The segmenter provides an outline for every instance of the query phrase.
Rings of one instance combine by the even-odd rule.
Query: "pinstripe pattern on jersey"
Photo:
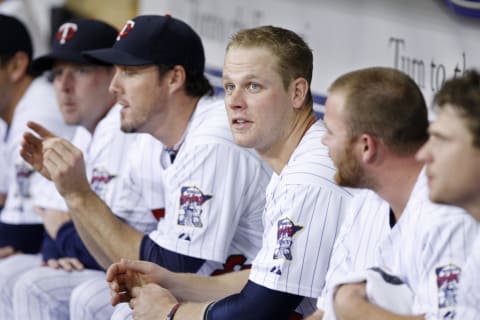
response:
[[[461,268],[471,247],[468,243],[478,233],[478,225],[462,210],[453,207],[433,204],[428,198],[428,188],[424,171],[422,171],[411,193],[410,198],[400,218],[393,228],[389,231],[388,207],[372,193],[367,192],[365,198],[354,202],[353,212],[349,213],[336,245],[327,279],[328,283],[318,302],[318,308],[325,310],[324,320],[336,319],[326,300],[330,284],[349,273],[363,270],[367,267],[375,265],[398,277],[410,287],[414,295],[412,310],[413,314],[426,314],[426,319],[441,319],[452,312],[454,308],[439,308],[442,292],[437,285],[436,268],[455,264]],[[371,208],[376,206],[378,210]]]
[[[187,255],[208,260],[213,263],[210,269],[200,272],[207,274],[218,268],[230,255],[243,254],[248,260],[252,261],[260,247],[263,228],[261,217],[265,202],[263,195],[271,172],[253,151],[234,145],[223,101],[213,101],[203,98],[199,103],[188,126],[184,142],[180,148],[173,164],[165,168],[164,177],[166,217],[159,222],[157,230],[149,234],[152,240],[166,249]],[[178,217],[182,209],[180,203],[181,191],[183,187],[195,188],[205,194],[213,197],[199,205],[200,217],[203,227],[180,225]]]
[[[59,111],[52,85],[47,82],[42,76],[33,81],[17,105],[15,111],[11,124],[8,130],[8,137],[3,146],[6,166],[6,171],[8,183],[8,197],[4,208],[0,215],[0,222],[16,224],[25,223],[41,223],[41,219],[33,211],[32,207],[35,196],[31,187],[45,179],[39,174],[33,171],[29,165],[21,159],[19,152],[24,133],[27,129],[26,124],[29,121],[36,121],[56,134],[70,139],[74,132],[74,127],[66,125],[63,120]],[[21,178],[17,180],[17,168],[24,173],[18,172]],[[25,176],[25,168],[31,173]]]
[[[129,153],[125,155],[127,164],[122,180],[117,200],[113,204],[112,211],[133,227],[146,233],[150,232],[156,228],[158,222],[152,211],[165,208],[163,180],[163,170],[160,165],[159,161],[163,146],[161,143],[150,135],[144,134],[136,134],[136,139],[134,145],[129,149]]]
[[[102,272],[101,274],[93,276],[88,280],[77,286],[73,291],[70,298],[70,320],[83,320],[87,319],[92,320],[99,320],[110,319],[114,309],[109,300],[110,294],[110,289],[107,282],[105,280],[105,276]]]
[[[99,168],[113,177],[108,180],[99,180],[102,185],[98,194],[108,206],[113,206],[120,201],[122,184],[121,179],[124,175],[128,162],[119,155],[128,155],[137,139],[136,134],[125,134],[120,131],[120,112],[121,106],[117,105],[99,122],[91,139],[83,131],[79,131],[79,144],[84,146],[87,175],[90,181],[92,180],[93,170]],[[99,274],[105,276],[102,272],[87,270],[80,272],[67,272],[46,268],[36,268],[22,275],[16,285],[16,295],[28,300],[31,305],[30,310],[15,310],[24,316],[24,312],[31,312],[39,305],[43,305],[42,314],[37,311],[33,311],[38,313],[37,317],[30,315],[24,319],[43,319],[42,316],[49,318],[68,318],[69,304],[68,300],[73,289],[78,285],[93,276]],[[147,208],[137,205],[127,212],[122,212],[124,221],[143,232],[148,232],[154,229],[157,222]],[[45,296],[50,297],[50,301],[45,305],[43,300]],[[31,288],[34,283],[36,290],[28,290],[24,288]],[[104,302],[108,303],[108,296],[106,296]],[[83,292],[83,294],[91,294],[91,292]]]
[[[317,307],[325,312],[324,320],[332,319],[332,311],[327,300],[331,293],[331,284],[335,283],[347,275],[358,270],[362,270],[376,265],[376,257],[377,247],[381,240],[385,238],[391,229],[389,223],[389,205],[372,191],[362,190],[355,195],[347,211],[346,217],[334,246],[330,264],[326,278],[326,283],[321,296],[317,302]]]
[[[480,318],[480,278],[479,274],[480,266],[480,235],[478,235],[469,257],[462,272],[460,280],[460,286],[458,300],[457,315],[455,319],[468,320],[476,320]]]
[[[280,175],[273,175],[266,191],[266,205],[264,215],[265,232],[263,238],[262,248],[253,263],[250,279],[256,283],[269,288],[307,297],[317,297],[323,285],[334,241],[343,219],[345,208],[351,196],[349,191],[337,186],[333,179],[335,168],[328,154],[327,148],[320,142],[325,130],[322,123],[317,121],[307,132]],[[287,218],[295,224],[304,228],[291,238],[292,243],[291,248],[292,259],[275,259],[275,251],[278,246],[278,233],[277,226],[279,221]],[[301,305],[301,312],[308,314],[311,310],[313,303],[305,298]]]
[[[444,292],[438,287],[436,269],[445,266],[454,265],[461,269],[464,264],[478,231],[478,224],[462,210],[454,207],[434,204],[428,199],[428,187],[425,172],[422,171],[401,217],[392,231],[378,246],[378,260],[379,266],[399,277],[412,288],[414,295],[414,302],[412,312],[416,314],[425,314],[430,317],[443,319],[445,315],[455,312],[455,301],[452,301],[453,305],[446,307],[441,307]]]

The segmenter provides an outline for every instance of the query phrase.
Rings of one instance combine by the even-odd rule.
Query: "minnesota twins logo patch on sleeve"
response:
[[[23,162],[15,164],[16,175],[16,179],[18,190],[18,196],[22,197],[23,198],[29,198],[30,196],[30,177],[34,172],[33,168],[27,164]]]
[[[457,302],[457,296],[459,280],[460,275],[461,271],[460,267],[452,264],[442,266],[435,269],[436,278],[438,290],[438,306],[440,309],[447,308],[451,308],[456,306]]]
[[[103,198],[105,194],[108,184],[112,179],[116,177],[115,175],[109,173],[106,169],[102,168],[94,168],[92,174],[91,183],[90,183],[92,188],[97,195],[101,198]]]
[[[180,210],[177,223],[178,225],[187,226],[191,226],[202,229],[203,225],[201,217],[203,211],[202,206],[204,203],[212,198],[212,195],[208,195],[203,193],[200,189],[194,186],[186,186],[181,188],[180,203]]]
[[[293,259],[291,249],[292,244],[293,246],[293,236],[299,231],[304,228],[302,226],[296,225],[288,218],[284,218],[277,221],[277,244],[274,252],[273,259],[285,259],[290,261]]]

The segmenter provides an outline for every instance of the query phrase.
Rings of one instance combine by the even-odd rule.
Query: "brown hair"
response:
[[[461,116],[465,119],[468,127],[473,137],[473,142],[475,146],[480,148],[480,74],[475,70],[469,70],[464,73],[462,77],[458,78],[454,78],[446,81],[442,87],[437,93],[434,98],[435,104],[441,109],[448,105],[458,111]]]
[[[239,30],[231,39],[226,48],[227,52],[233,46],[252,48],[250,47],[262,47],[267,49],[273,53],[277,58],[277,62],[278,72],[282,78],[285,89],[290,85],[291,81],[301,77],[307,80],[309,87],[305,102],[305,106],[313,107],[313,101],[310,87],[312,78],[313,66],[313,56],[312,51],[303,39],[293,31],[273,26],[262,26],[257,28]]]
[[[402,72],[391,68],[373,67],[348,73],[338,78],[330,87],[330,92],[339,91],[345,93],[345,107],[351,132],[350,133],[352,140],[365,132],[380,139],[394,152],[400,155],[411,154],[417,151],[420,146],[428,139],[428,112],[424,98],[419,88],[411,78]]]

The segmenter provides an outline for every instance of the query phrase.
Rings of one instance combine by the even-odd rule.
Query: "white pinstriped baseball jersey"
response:
[[[160,220],[157,229],[150,234],[151,239],[163,248],[183,254],[219,263],[224,263],[226,268],[231,264],[235,268],[254,258],[260,247],[263,227],[261,218],[265,202],[264,193],[271,171],[260,159],[253,150],[242,148],[234,144],[223,101],[210,98],[201,98],[193,114],[185,134],[184,139],[173,164],[164,169],[165,202],[166,212],[165,219]],[[206,264],[200,273],[207,274],[219,267]]]
[[[122,132],[120,128],[120,114],[121,106],[116,104],[97,125],[92,136],[83,127],[77,130],[73,143],[83,151],[86,164],[87,176],[93,189],[102,200],[110,207],[114,207],[121,199],[123,183],[121,178],[125,177],[128,160],[131,155],[139,156],[137,149],[137,139],[140,135]],[[39,261],[34,260],[30,266],[31,270],[27,272],[23,269],[22,274],[17,283],[17,291],[24,301],[28,301],[33,306],[39,306],[43,304],[42,297],[47,296],[51,297],[49,306],[41,311],[55,310],[55,318],[68,318],[70,295],[74,288],[93,277],[99,276],[104,272],[86,269],[80,272],[70,272],[42,267],[35,269],[31,269],[39,265]],[[158,223],[144,206],[138,205],[122,213],[121,217],[125,222],[143,232],[151,232]],[[11,306],[11,291],[6,293],[1,299],[4,311]],[[33,318],[24,314],[30,312],[35,308],[15,310],[22,317]],[[30,283],[35,283],[37,292],[42,292],[38,295],[32,294],[27,288],[31,288]],[[60,209],[57,203],[47,203],[42,205],[47,208]],[[104,300],[104,305],[108,306],[109,300],[107,293]]]
[[[411,195],[402,215],[390,232],[380,241],[381,235],[374,235],[378,244],[376,248],[372,247],[367,239],[377,233],[386,231],[381,226],[379,220],[388,225],[388,217],[381,218],[379,214],[372,214],[372,211],[361,209],[358,215],[365,215],[364,223],[352,223],[343,244],[352,258],[352,253],[375,249],[374,262],[369,262],[357,257],[358,261],[347,263],[357,269],[375,265],[398,277],[412,289],[413,297],[412,314],[425,314],[425,319],[451,319],[455,311],[458,282],[461,271],[478,231],[478,224],[461,209],[449,206],[438,205],[431,202],[428,197],[428,188],[425,173],[422,171],[412,191]],[[384,216],[388,216],[388,212],[382,206],[379,211],[383,211]],[[334,257],[332,261],[340,260]],[[335,318],[325,317],[325,320]]]
[[[480,266],[480,234],[475,241],[475,243],[464,267],[461,275],[457,309],[457,315],[455,319],[468,320],[476,320],[480,318],[480,278],[479,274]]]
[[[123,190],[126,184],[124,180],[128,178],[130,163],[131,158],[143,158],[144,149],[138,151],[138,142],[143,135],[138,134],[124,133],[120,130],[121,121],[120,114],[121,106],[116,104],[97,125],[92,136],[83,128],[78,128],[72,143],[84,152],[84,157],[86,164],[87,176],[92,188],[97,194],[112,210],[116,214],[130,225],[143,232],[150,232],[156,227],[157,223],[147,208],[139,203],[124,207],[118,207],[118,203],[122,202],[125,194]],[[37,205],[44,207],[68,210],[62,198],[58,199],[59,195],[44,188],[51,196],[46,195],[43,203],[36,201]],[[142,153],[142,157],[137,156]]]
[[[382,199],[375,193],[369,190],[361,190],[356,194],[347,210],[347,214],[334,247],[326,279],[326,284],[317,302],[317,307],[325,312],[323,320],[332,319],[332,311],[327,299],[330,295],[331,285],[348,275],[364,269],[376,266],[376,254],[378,245],[388,234],[391,230],[389,218],[390,207],[388,203]]]
[[[308,130],[280,175],[273,175],[266,191],[266,205],[263,219],[265,228],[261,250],[255,259],[250,275],[250,280],[260,285],[276,290],[306,297],[297,311],[304,315],[311,313],[314,306],[311,298],[318,297],[322,289],[334,242],[343,220],[345,210],[352,195],[349,190],[339,187],[333,179],[336,170],[328,154],[328,150],[321,142],[325,129],[322,122],[317,122]]]
[[[160,165],[160,157],[164,146],[155,138],[148,134],[135,134],[136,138],[134,145],[130,149],[129,154],[125,156],[125,160],[128,162],[121,183],[118,199],[113,204],[111,208],[114,213],[135,228],[144,232],[149,232],[156,229],[158,220],[164,216],[164,210],[165,206],[163,180],[162,173],[163,169]]]
[[[8,136],[5,147],[8,179],[9,183],[7,200],[3,211],[0,216],[0,220],[5,223],[17,224],[26,223],[41,223],[40,218],[32,211],[32,199],[35,197],[30,187],[44,179],[41,175],[33,171],[30,165],[23,161],[19,154],[20,146],[23,139],[23,133],[28,130],[26,126],[27,121],[34,121],[44,126],[56,134],[70,139],[74,133],[75,127],[66,125],[63,120],[59,111],[53,88],[43,77],[34,80],[29,87],[17,106],[9,129]]]

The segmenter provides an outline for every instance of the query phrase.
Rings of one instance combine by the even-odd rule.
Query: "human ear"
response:
[[[6,68],[7,68],[7,72],[9,77],[12,82],[16,82],[20,80],[27,72],[27,70],[29,62],[29,58],[27,54],[25,52],[19,51],[8,61]]]
[[[369,134],[362,134],[359,139],[361,146],[362,159],[364,163],[371,163],[377,160],[378,159],[379,151],[379,142],[376,138]]]
[[[183,87],[185,85],[186,79],[186,72],[183,66],[177,65],[176,64],[169,72],[169,79],[168,83],[171,89],[171,91],[176,91]]]
[[[306,79],[300,77],[294,80],[291,85],[292,87],[292,100],[294,108],[297,109],[301,108],[304,105],[306,97],[309,91],[309,85]]]

